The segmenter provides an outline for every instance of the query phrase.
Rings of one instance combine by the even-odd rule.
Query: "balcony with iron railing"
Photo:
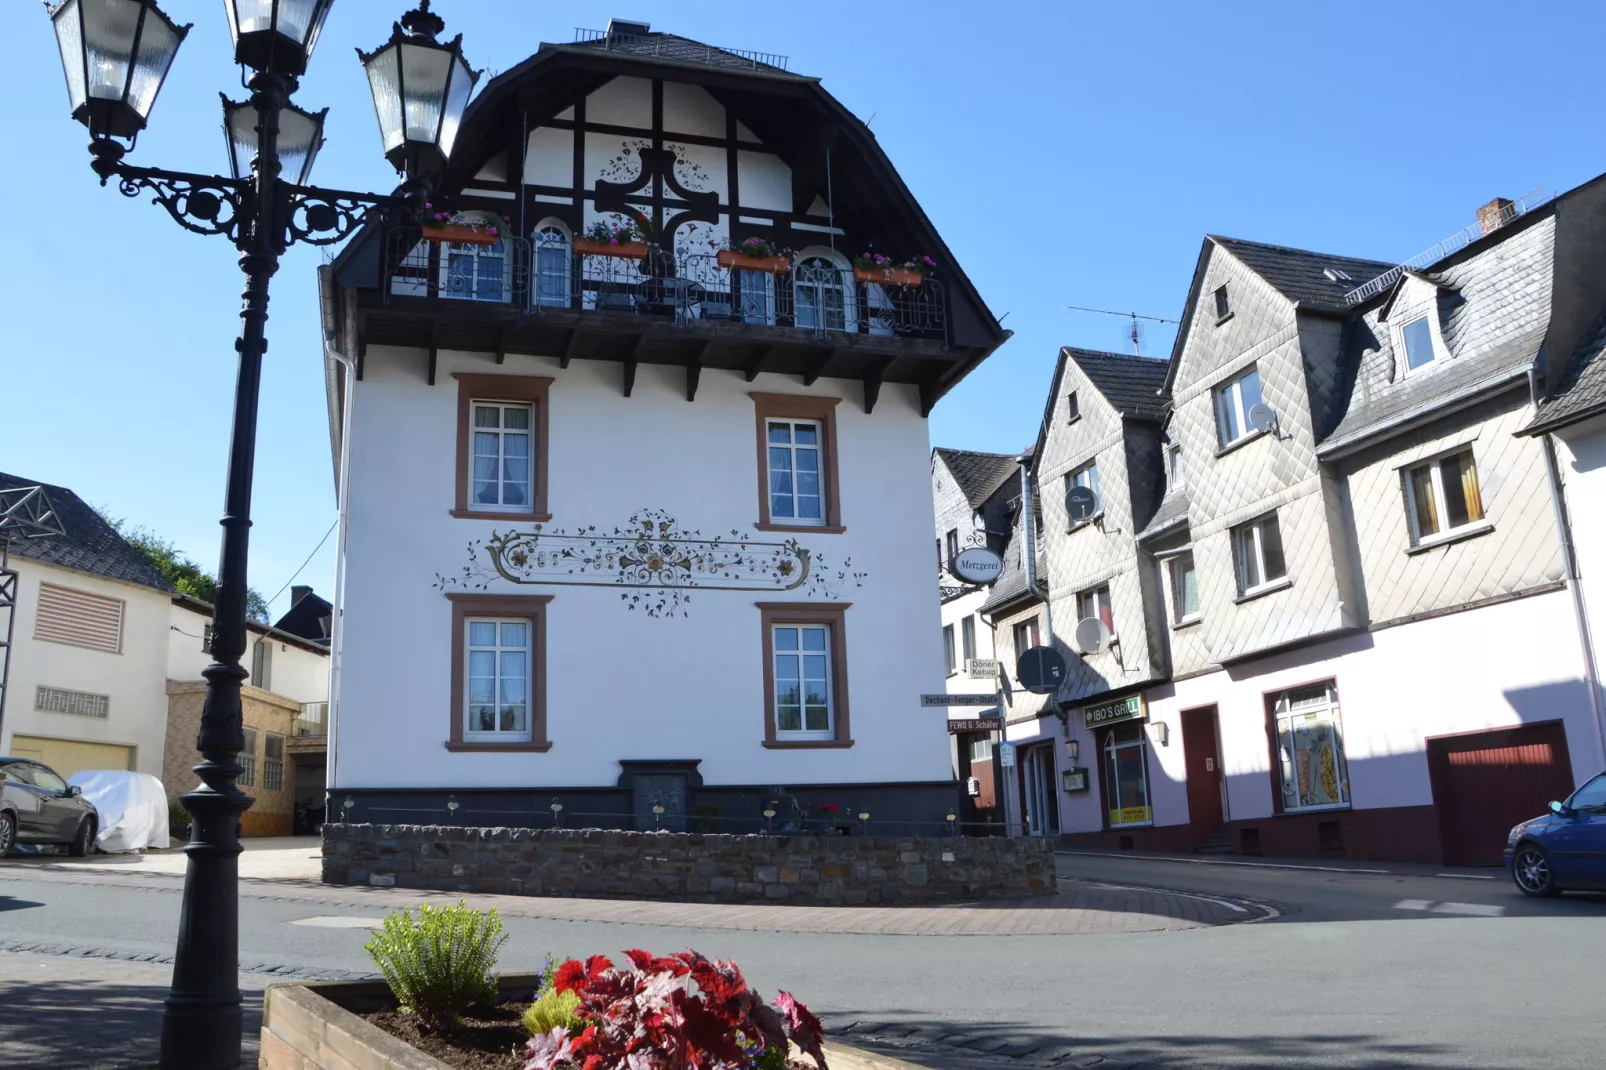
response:
[[[779,273],[723,266],[717,254],[667,250],[648,244],[637,258],[581,252],[565,241],[506,238],[492,246],[420,240],[417,230],[399,229],[388,234],[384,297],[389,304],[425,299],[498,306],[537,316],[575,311],[652,318],[685,329],[708,324],[741,324],[799,329],[823,338],[837,335],[944,340],[947,323],[947,300],[941,281],[926,278],[911,286],[862,279],[851,269],[814,259]]]

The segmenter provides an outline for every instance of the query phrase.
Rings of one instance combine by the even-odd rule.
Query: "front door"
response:
[[[1222,826],[1224,817],[1222,801],[1217,734],[1217,712],[1214,706],[1182,712],[1182,721],[1185,755],[1185,769],[1191,833],[1202,840],[1217,832]]]
[[[1054,747],[1052,742],[1025,748],[1022,764],[1026,822],[1028,834],[1034,836],[1057,835],[1059,831],[1058,799],[1054,789]]]

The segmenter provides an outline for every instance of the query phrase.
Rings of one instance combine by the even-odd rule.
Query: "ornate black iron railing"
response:
[[[385,298],[429,298],[510,305],[534,314],[560,310],[603,312],[660,317],[679,326],[724,322],[798,328],[826,337],[840,334],[947,339],[947,295],[941,281],[928,278],[913,286],[859,279],[851,269],[814,261],[777,273],[721,265],[716,254],[666,250],[650,244],[636,248],[634,256],[595,254],[561,240],[505,238],[493,245],[424,240],[416,228],[394,228],[386,236]]]

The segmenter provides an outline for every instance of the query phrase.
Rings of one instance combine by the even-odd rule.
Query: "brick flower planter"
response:
[[[357,1014],[395,1006],[383,981],[361,981],[269,986],[264,1002],[258,1070],[452,1070],[448,1065],[365,1020]],[[906,1062],[826,1041],[824,1051],[831,1070],[920,1070]],[[502,993],[513,999],[530,999],[539,974],[511,974],[500,977]]]
[[[323,828],[323,881],[330,884],[429,889],[452,892],[567,897],[606,897],[700,902],[811,905],[909,905],[1043,895],[1057,890],[1051,838],[774,836],[568,829],[484,828],[404,825],[326,824]]]

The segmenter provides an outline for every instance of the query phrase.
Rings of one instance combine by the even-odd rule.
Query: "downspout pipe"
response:
[[[1576,559],[1573,536],[1553,436],[1548,431],[1539,435],[1544,456],[1556,527],[1561,548],[1568,589],[1571,595],[1583,658],[1585,680],[1603,762],[1606,762],[1606,711],[1603,707],[1598,668],[1582,586],[1581,574]],[[1536,368],[1531,364],[1528,369],[1529,392],[1536,412],[1539,404]]]
[[[341,309],[340,292],[329,272],[320,271],[320,299],[325,319],[323,324],[324,358],[339,367],[343,385],[341,401],[339,452],[337,472],[337,531],[335,572],[330,640],[330,668],[327,721],[326,796],[325,819],[339,819],[342,815],[329,813],[330,797],[338,781],[339,711],[343,673],[344,607],[345,563],[349,514],[350,467],[352,447],[351,431],[357,366],[355,358],[343,353],[338,344]]]

